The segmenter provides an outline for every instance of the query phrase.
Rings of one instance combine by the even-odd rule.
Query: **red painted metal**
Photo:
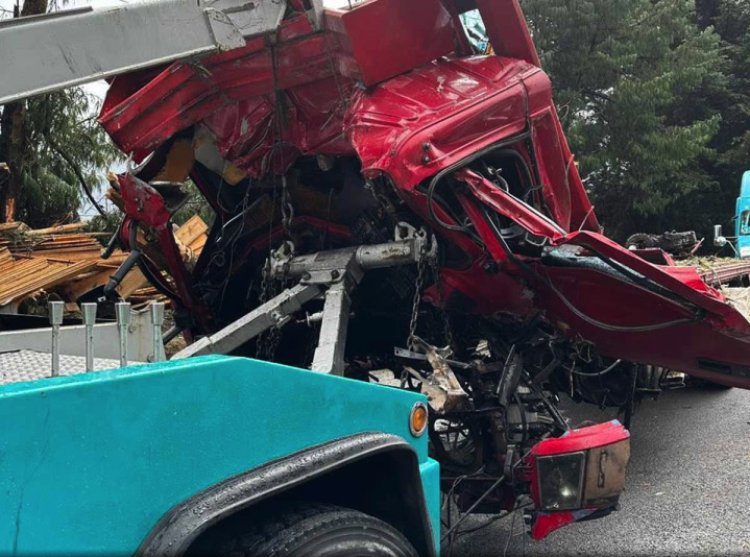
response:
[[[572,511],[562,511],[560,512],[547,513],[541,512],[535,516],[531,526],[530,532],[532,539],[539,541],[545,538],[554,531],[577,521],[576,514],[581,514],[581,510],[577,513]],[[590,514],[594,511],[582,511],[587,514]]]
[[[532,458],[572,453],[619,443],[629,438],[630,434],[618,420],[612,420],[607,422],[572,430],[559,437],[546,439],[536,444],[532,449],[530,454]]]
[[[571,158],[565,138],[560,129],[553,106],[549,79],[541,70],[522,61],[493,56],[481,56],[437,61],[383,83],[368,91],[359,91],[351,101],[344,128],[362,162],[366,175],[384,173],[390,176],[396,186],[413,198],[416,186],[445,168],[510,137],[531,133],[537,146],[535,155],[540,169],[544,199],[554,220],[566,231],[579,229],[600,230],[575,165],[564,163]]]
[[[126,214],[128,218],[155,233],[161,252],[165,259],[170,273],[174,281],[181,305],[191,313],[198,324],[206,328],[211,321],[207,308],[195,300],[192,284],[192,279],[183,262],[172,231],[171,220],[171,215],[167,209],[163,198],[154,188],[129,173],[125,173],[118,176],[118,180]]]
[[[564,231],[552,221],[535,212],[526,204],[514,197],[509,193],[500,189],[484,177],[468,169],[464,168],[454,173],[454,177],[467,185],[476,198],[499,213],[513,220],[535,235],[548,237],[553,240],[561,240],[564,236]]]
[[[458,310],[486,315],[507,311],[522,316],[541,311],[561,331],[593,342],[604,355],[674,368],[728,384],[750,387],[750,324],[692,269],[651,263],[605,238],[580,178],[552,101],[550,80],[541,69],[517,0],[477,0],[497,56],[466,56],[466,43],[453,6],[445,10],[437,0],[373,0],[346,13],[328,13],[328,31],[315,32],[304,13],[291,11],[273,42],[254,38],[244,48],[191,61],[174,63],[160,70],[122,76],[114,80],[99,119],[115,142],[139,160],[180,131],[200,125],[211,133],[222,156],[254,177],[284,172],[300,154],[357,155],[365,177],[383,176],[391,182],[397,194],[417,216],[434,225],[435,232],[465,253],[469,262],[463,269],[443,269],[447,301]],[[471,236],[433,223],[424,189],[433,177],[498,144],[509,145],[535,169],[536,211],[467,170],[456,175],[467,185],[457,196],[484,247]],[[481,208],[499,212],[545,240],[547,247],[578,246],[582,256],[592,256],[630,271],[630,279],[591,268],[554,266],[543,259],[508,255],[484,219]],[[179,264],[172,256],[169,272],[180,278]],[[451,219],[439,205],[434,210],[443,222]],[[130,203],[127,214],[141,221],[135,207]],[[190,282],[180,279],[183,296]],[[455,52],[447,53],[449,36]]]
[[[363,82],[367,87],[394,77],[454,51],[455,47],[453,22],[450,14],[440,0],[381,0],[367,2],[354,9],[326,10],[325,25],[330,34],[330,41],[339,72],[344,76]]]
[[[531,482],[531,494],[536,508],[541,508],[541,496],[536,467],[536,458],[569,454],[614,445],[630,439],[630,434],[626,428],[616,420],[611,420],[600,424],[572,430],[560,437],[546,439],[534,445],[526,459],[526,476]],[[564,526],[585,518],[600,510],[596,508],[586,508],[566,511],[552,512],[536,511],[532,513],[531,535],[533,539],[539,540],[543,539],[552,532]]]

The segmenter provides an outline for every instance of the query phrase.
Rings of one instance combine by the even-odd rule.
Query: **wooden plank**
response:
[[[118,292],[123,299],[129,299],[133,294],[135,292],[144,287],[149,285],[149,282],[138,268],[133,268],[125,277],[117,289]]]
[[[43,263],[39,272],[34,274],[34,278],[17,285],[0,295],[0,305],[6,305],[14,301],[19,300],[39,290],[45,289],[49,289],[78,275],[96,267],[96,261],[82,261],[71,265],[67,265],[58,263],[50,263],[42,259]]]
[[[18,221],[12,221],[14,222],[0,223],[0,233],[15,232],[19,231],[29,230],[29,228],[25,223]]]
[[[49,234],[58,234],[73,231],[79,231],[84,229],[88,224],[84,222],[73,223],[60,225],[39,229],[32,229],[25,232],[29,236],[39,236]]]
[[[190,245],[201,237],[206,235],[208,230],[207,224],[197,215],[193,215],[190,219],[183,224],[176,232],[175,235],[178,240],[184,244],[193,247]]]

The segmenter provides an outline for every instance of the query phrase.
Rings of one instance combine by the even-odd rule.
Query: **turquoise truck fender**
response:
[[[306,500],[333,502],[362,511],[395,526],[404,533],[420,555],[435,555],[435,550],[429,517],[425,502],[417,457],[412,447],[400,437],[381,433],[362,433],[337,440],[290,455],[224,481],[201,492],[174,507],[156,525],[137,552],[138,557],[180,556],[203,536],[203,546],[213,547],[211,530],[228,518],[241,519],[238,515],[281,496]]]
[[[316,502],[314,496],[324,495],[324,504],[361,506],[357,510],[392,521],[421,552],[439,551],[439,465],[428,456],[426,435],[414,436],[410,430],[410,414],[415,405],[426,400],[421,394],[245,358],[211,356],[0,386],[0,516],[0,555],[60,554],[159,555],[165,543],[184,548],[221,527],[221,521],[278,495]],[[181,536],[177,531],[177,524],[185,526]]]

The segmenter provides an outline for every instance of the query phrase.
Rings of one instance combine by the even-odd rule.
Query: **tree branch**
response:
[[[67,153],[45,132],[44,136],[48,144],[58,155],[62,157],[71,168],[75,174],[84,192],[89,200],[99,213],[101,216],[105,217],[106,213],[96,200],[83,175],[79,167],[75,162],[71,156]]]

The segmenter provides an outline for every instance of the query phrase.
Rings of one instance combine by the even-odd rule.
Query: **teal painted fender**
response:
[[[82,554],[133,554],[153,527],[171,508],[210,486],[284,456],[341,438],[367,432],[380,432],[400,437],[411,445],[417,456],[434,537],[439,538],[439,481],[436,464],[427,457],[427,437],[415,438],[409,433],[408,416],[414,403],[424,399],[418,394],[250,359],[212,356],[0,387],[0,516],[0,554]]]
[[[210,528],[228,517],[284,493],[295,499],[294,490],[305,485],[326,502],[336,502],[376,516],[399,526],[414,545],[418,555],[435,556],[431,523],[423,491],[422,474],[415,451],[402,437],[383,433],[359,433],[310,448],[270,462],[210,487],[176,506],[159,521],[137,552],[137,557],[180,557],[203,533],[210,534]],[[384,497],[401,503],[384,508],[377,503]],[[205,542],[199,547],[210,548],[214,542]],[[310,490],[300,497],[308,500]]]

